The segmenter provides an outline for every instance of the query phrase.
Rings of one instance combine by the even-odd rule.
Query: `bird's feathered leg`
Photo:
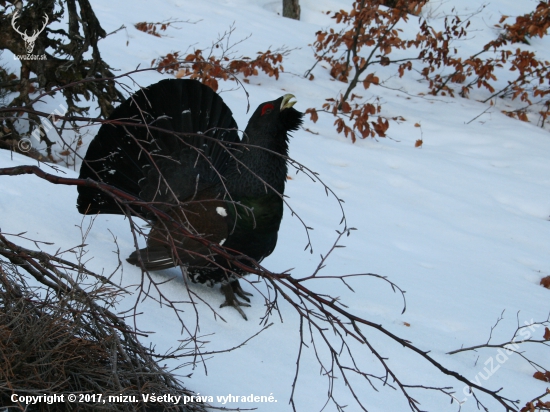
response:
[[[249,302],[250,300],[245,296],[253,294],[244,291],[240,286],[237,279],[236,279],[232,281],[227,281],[225,280],[221,282],[221,291],[224,295],[226,299],[225,302],[220,305],[220,308],[231,306],[235,308],[241,315],[245,320],[248,320],[244,312],[241,308],[241,306],[248,307],[252,306],[248,303],[242,302],[237,299],[236,294],[242,298]],[[236,284],[236,286],[233,285]]]

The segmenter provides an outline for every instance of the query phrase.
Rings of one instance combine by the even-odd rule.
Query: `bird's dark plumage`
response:
[[[283,195],[287,174],[288,132],[298,130],[304,115],[293,108],[292,95],[286,95],[274,101],[261,104],[252,115],[241,139],[231,112],[218,94],[198,81],[175,79],[162,81],[139,91],[118,107],[109,118],[119,124],[104,124],[88,148],[79,176],[104,182],[156,205],[195,234],[260,261],[274,250],[283,213]],[[220,282],[227,301],[222,306],[233,305],[246,318],[239,306],[248,305],[236,299],[235,294],[249,301],[236,278],[227,275],[228,262],[213,253],[204,245],[170,229],[169,223],[156,221],[147,239],[147,247],[131,254],[127,261],[153,271],[185,264],[190,280],[211,285]],[[99,213],[122,214],[128,213],[108,195],[92,187],[79,187],[78,210],[82,214]],[[173,254],[172,241],[179,251]],[[147,213],[135,208],[135,213]]]

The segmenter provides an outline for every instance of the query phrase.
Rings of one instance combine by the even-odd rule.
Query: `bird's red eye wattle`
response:
[[[274,108],[274,105],[270,103],[266,103],[262,108],[261,114],[263,117],[263,115],[271,113],[271,112]]]

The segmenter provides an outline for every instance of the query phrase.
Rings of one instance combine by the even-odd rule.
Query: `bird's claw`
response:
[[[241,306],[246,307],[252,306],[248,303],[239,301],[235,295],[236,294],[248,302],[251,301],[244,295],[252,295],[249,293],[243,291],[238,282],[230,282],[232,283],[221,284],[221,290],[226,298],[225,302],[220,305],[220,309],[221,308],[228,306],[234,307],[241,315],[245,320],[248,320],[244,312],[241,308]],[[237,283],[238,290],[235,289],[234,283]]]
[[[253,296],[253,294],[245,291],[243,290],[238,281],[239,280],[235,280],[232,282],[230,282],[231,287],[234,293],[241,298],[250,303],[250,299],[246,296]]]

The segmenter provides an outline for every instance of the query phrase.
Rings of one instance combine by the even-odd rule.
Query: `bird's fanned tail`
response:
[[[236,123],[229,108],[212,89],[196,81],[171,79],[162,81],[139,91],[117,108],[108,119],[124,124],[104,124],[89,147],[80,172],[80,178],[101,181],[147,201],[175,202],[173,192],[179,198],[188,198],[198,189],[211,185],[222,175],[231,157],[226,150],[227,144],[239,141]],[[98,213],[121,214],[125,213],[111,197],[96,188],[79,187],[77,205],[79,213]],[[211,144],[210,138],[226,144]],[[157,172],[162,169],[162,176]]]

